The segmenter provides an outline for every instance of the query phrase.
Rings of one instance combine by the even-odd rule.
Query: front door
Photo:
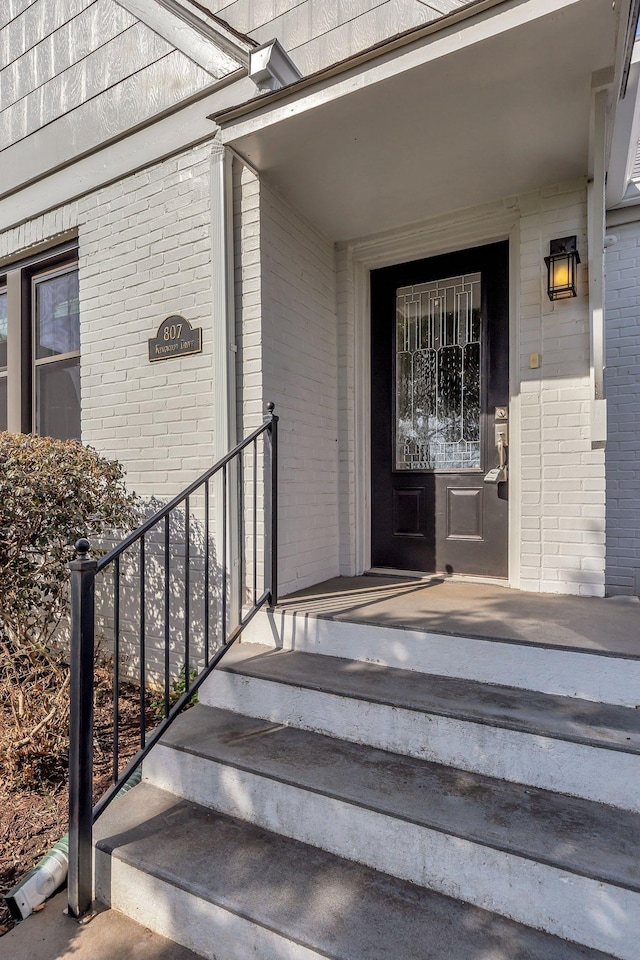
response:
[[[508,243],[504,242],[372,271],[371,280],[371,332],[372,566],[402,570],[507,577],[508,483],[495,469],[508,453],[508,446],[500,453],[496,439],[501,433],[508,442]]]

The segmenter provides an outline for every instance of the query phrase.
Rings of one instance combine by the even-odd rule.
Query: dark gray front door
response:
[[[503,242],[373,271],[371,278],[371,325],[372,566],[438,573],[459,573],[497,577],[507,577],[508,482],[484,483],[484,476],[499,463],[495,432],[496,407],[508,411],[508,244]]]

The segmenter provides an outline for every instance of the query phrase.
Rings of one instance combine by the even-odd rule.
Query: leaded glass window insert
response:
[[[480,272],[399,288],[396,293],[395,432],[395,470],[454,470],[480,468],[481,283]]]

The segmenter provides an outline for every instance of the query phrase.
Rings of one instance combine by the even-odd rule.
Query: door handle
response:
[[[508,479],[507,449],[508,447],[508,425],[503,416],[499,421],[495,423],[495,440],[498,453],[499,465],[488,472],[484,478],[484,482],[496,484],[504,482]]]

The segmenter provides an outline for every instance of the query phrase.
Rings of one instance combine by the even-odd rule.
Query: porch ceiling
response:
[[[614,64],[618,15],[605,0],[527,0],[499,5],[364,64],[358,64],[349,71],[297,86],[289,92],[217,118],[224,142],[232,145],[285,197],[334,241],[351,239],[587,174],[592,74]]]

